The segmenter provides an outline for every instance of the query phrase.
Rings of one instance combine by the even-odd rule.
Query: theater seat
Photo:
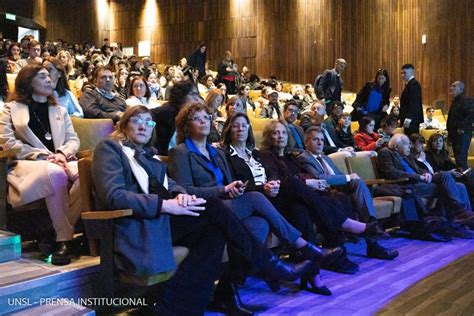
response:
[[[469,167],[473,168],[474,170],[474,136],[471,140],[471,142],[468,154],[468,163]]]
[[[89,242],[90,250],[92,255],[98,255],[100,251],[100,262],[99,281],[101,285],[101,294],[105,297],[114,297],[116,289],[113,278],[118,277],[119,282],[126,285],[140,286],[141,287],[154,285],[166,281],[172,276],[174,272],[159,273],[152,275],[136,275],[122,271],[116,271],[114,268],[114,220],[120,218],[132,215],[132,209],[97,211],[94,205],[93,199],[91,169],[92,161],[92,157],[87,157],[79,160],[78,164],[81,194],[83,206],[83,211],[80,216],[84,222],[85,232]],[[182,247],[173,247],[173,252],[176,264],[180,264],[185,259],[189,252],[188,248]]]
[[[114,125],[112,119],[89,119],[83,118],[71,117],[71,119],[74,129],[77,134],[80,141],[80,146],[79,150],[82,155],[87,154],[91,154],[96,145],[102,140],[108,137],[114,130]]]

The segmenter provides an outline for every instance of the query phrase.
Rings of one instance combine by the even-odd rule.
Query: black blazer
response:
[[[254,179],[253,175],[250,169],[243,159],[236,155],[231,156],[231,150],[229,146],[225,146],[227,147],[224,149],[233,179],[240,180],[244,182],[249,181],[246,187],[246,191],[258,191],[264,193],[263,185],[256,185]],[[254,159],[260,162],[260,154],[258,150],[255,149],[251,152]]]
[[[159,107],[155,108],[150,111],[156,124],[152,141],[152,145],[158,150],[158,154],[168,156],[168,146],[171,139],[176,129],[175,124],[175,118],[179,111],[180,110],[173,106],[168,102]]]
[[[400,113],[399,118],[402,125],[405,119],[408,118],[412,120],[409,128],[405,130],[405,134],[418,133],[419,131],[419,124],[424,122],[423,110],[422,105],[422,95],[421,86],[419,82],[414,78],[408,82],[401,94],[400,99]]]
[[[415,161],[411,156],[405,158],[410,166],[417,174],[411,174],[406,172],[401,162],[401,157],[397,152],[392,149],[387,148],[383,148],[378,151],[377,161],[379,174],[385,179],[393,180],[403,178],[409,178],[411,182],[420,182],[420,177],[425,171],[421,169]]]
[[[169,174],[176,182],[184,187],[189,194],[193,194],[202,198],[225,198],[225,190],[224,185],[234,181],[233,180],[224,152],[216,148],[217,153],[216,162],[224,176],[224,184],[223,186],[217,186],[215,175],[208,167],[204,159],[196,153],[189,151],[185,143],[181,143],[176,147],[170,150],[169,169]]]
[[[450,139],[455,139],[458,134],[457,131],[459,129],[466,131],[474,131],[474,99],[468,97],[464,94],[460,94],[453,99],[452,104],[449,110],[447,121],[447,125],[448,135]]]

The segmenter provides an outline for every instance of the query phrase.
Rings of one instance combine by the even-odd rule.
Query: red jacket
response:
[[[371,134],[369,134],[365,132],[359,132],[354,135],[354,139],[356,147],[360,150],[363,151],[373,151],[377,149],[377,145],[376,142],[380,137],[378,133],[374,132]]]

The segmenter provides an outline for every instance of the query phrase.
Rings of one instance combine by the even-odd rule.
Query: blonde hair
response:
[[[274,130],[275,130],[277,125],[279,124],[283,125],[287,133],[287,135],[289,135],[289,131],[284,121],[282,120],[274,119],[265,125],[265,126],[263,130],[261,143],[260,147],[262,150],[267,149],[271,149],[273,146],[273,142],[272,138]],[[285,148],[285,149],[285,152],[288,147],[288,142]]]

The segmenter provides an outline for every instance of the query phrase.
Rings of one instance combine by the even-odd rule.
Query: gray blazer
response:
[[[310,174],[317,179],[322,179],[327,181],[329,185],[337,186],[340,185],[344,185],[348,183],[346,175],[341,172],[328,156],[322,154],[322,157],[327,164],[335,171],[335,175],[326,175],[320,164],[316,159],[311,153],[307,151],[302,151],[297,157],[297,159],[302,166],[306,172]]]
[[[155,194],[144,194],[141,189],[131,169],[127,156],[123,153],[120,145],[117,141],[105,140],[98,144],[94,152],[94,157],[92,165],[92,176],[96,206],[98,210],[124,209],[129,208],[133,209],[133,215],[115,220],[115,241],[114,248],[116,268],[138,275],[148,275],[175,270],[175,264],[173,255],[171,234],[168,214],[161,214],[162,199]],[[163,183],[166,172],[166,164],[150,157],[146,162],[148,168],[160,183]],[[168,191],[185,193],[185,189],[177,185],[172,179],[168,179]]]
[[[202,198],[209,198],[213,197],[220,198],[225,198],[224,186],[217,186],[217,182],[214,173],[208,167],[204,159],[198,154],[189,151],[185,143],[182,143],[170,150],[169,155],[170,158],[169,171],[170,176],[186,189],[189,194],[193,194]],[[227,184],[233,181],[230,170],[224,153],[221,149],[216,149],[217,153],[216,162],[224,176],[224,183]]]

